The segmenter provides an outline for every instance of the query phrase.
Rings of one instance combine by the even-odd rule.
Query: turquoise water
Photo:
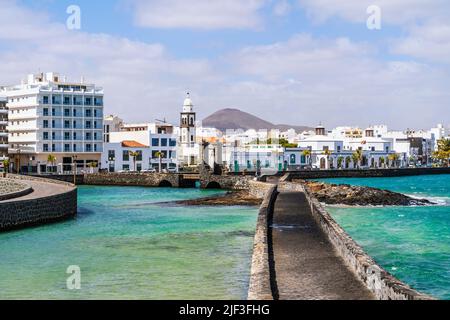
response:
[[[240,207],[188,207],[155,205],[155,202],[197,198],[219,193],[221,191],[202,191],[194,189],[160,189],[125,187],[84,187],[79,188],[79,215],[75,220],[24,230],[0,234],[0,299],[245,299],[248,287],[254,230],[256,225],[257,209]],[[68,290],[66,285],[67,267],[75,264],[81,268],[81,290]]]
[[[384,207],[346,208],[328,207],[330,212],[336,220],[365,250],[371,256],[388,271],[417,290],[430,294],[441,299],[450,299],[450,175],[436,175],[434,176],[423,176],[388,178],[378,178],[324,179],[320,181],[342,184],[363,185],[404,193],[412,196],[427,198],[438,203],[438,206],[416,207]]]

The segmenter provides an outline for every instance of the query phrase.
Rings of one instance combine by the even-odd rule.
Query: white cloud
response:
[[[411,24],[415,24],[419,21],[434,19],[445,20],[450,14],[450,7],[447,0],[347,0],[343,1],[327,0],[297,0],[301,5],[315,21],[322,22],[332,17],[336,16],[351,22],[365,22],[368,16],[365,10],[371,5],[378,5],[381,9],[383,23],[399,25]]]
[[[259,12],[267,1],[265,0],[192,0],[188,1],[184,0],[131,0],[134,10],[135,22],[138,26],[156,28],[183,28],[202,29],[206,30],[211,29],[259,29],[263,24]]]
[[[449,118],[450,96],[447,92],[450,79],[448,70],[412,60],[387,62],[377,59],[376,47],[366,43],[354,42],[347,38],[329,39],[319,39],[307,34],[296,35],[289,40],[262,46],[249,46],[215,59],[174,59],[163,45],[156,43],[147,43],[105,34],[92,34],[67,30],[63,24],[54,24],[46,14],[32,12],[9,1],[7,11],[0,11],[0,62],[1,84],[15,84],[28,73],[38,71],[57,71],[75,80],[82,76],[105,88],[105,112],[118,114],[128,121],[151,121],[156,118],[165,118],[177,122],[185,90],[191,90],[200,119],[221,108],[234,107],[257,114],[270,121],[313,125],[320,121],[332,126],[346,123],[364,125],[381,122],[397,127],[428,127]],[[440,43],[444,33],[437,31],[426,33],[428,38]],[[22,18],[12,19],[12,14]]]
[[[288,0],[277,0],[275,4],[274,3],[273,11],[275,15],[280,16],[284,16],[288,14],[292,9],[292,7]]]
[[[432,23],[412,28],[410,33],[406,38],[398,39],[394,42],[392,42],[391,47],[392,53],[401,54],[423,59],[430,61],[450,64],[450,24],[440,24]]]

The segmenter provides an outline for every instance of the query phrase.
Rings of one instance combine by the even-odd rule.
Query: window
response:
[[[115,159],[115,150],[108,150],[108,160],[110,161],[114,161]]]
[[[92,145],[90,144],[86,144],[86,152],[91,152],[92,150]]]
[[[70,145],[69,144],[65,144],[64,147],[64,152],[70,152]]]
[[[43,127],[45,128],[49,128],[49,125],[48,120],[44,120],[43,123]]]
[[[169,146],[171,147],[175,147],[176,145],[176,139],[169,139]]]
[[[123,150],[123,154],[122,159],[124,161],[129,161],[129,151],[125,150]]]
[[[386,153],[389,153],[389,147],[387,145],[386,149]]]
[[[52,140],[56,140],[56,136],[55,132],[52,132]]]
[[[49,109],[48,108],[44,108],[43,111],[43,116],[49,116]]]
[[[304,164],[306,163],[306,156],[302,155],[301,158],[301,163]]]
[[[77,148],[76,144],[73,144],[73,152],[77,152]]]
[[[70,140],[70,132],[64,132],[64,140]]]
[[[371,151],[374,152],[375,151],[375,147],[371,147]]]
[[[85,105],[90,105],[88,106],[92,105],[92,99],[90,97],[86,97],[85,100]]]
[[[92,112],[91,109],[86,109],[85,112],[85,117],[91,117],[92,116]]]
[[[94,121],[94,128],[97,129],[97,121]]]
[[[73,134],[73,140],[77,140],[77,134],[75,131]]]
[[[64,105],[70,105],[70,97],[65,96],[64,99]]]
[[[97,109],[94,109],[94,117],[97,117]]]
[[[337,146],[337,151],[338,153],[341,152],[341,146]]]
[[[296,164],[296,155],[295,154],[291,154],[290,157],[290,164]]]
[[[75,121],[73,121],[73,128],[76,129],[77,127],[77,122]]]
[[[90,132],[86,132],[85,137],[86,140],[91,140],[92,138],[92,136]]]
[[[48,152],[49,150],[49,145],[48,144],[44,144],[43,146],[43,150],[44,152]]]
[[[167,146],[167,142],[168,142],[166,138],[162,138],[161,141],[161,145],[162,147],[166,147]]]
[[[70,109],[64,109],[64,115],[65,117],[69,117],[70,115]]]
[[[48,132],[44,132],[43,135],[43,139],[45,140],[49,140],[49,133]]]
[[[66,120],[64,122],[64,128],[69,129],[70,127],[70,121]]]
[[[95,97],[94,100],[94,105],[97,106],[102,106],[103,104],[103,98],[101,97]]]
[[[54,144],[52,144],[52,152],[55,152],[56,150],[56,145]]]
[[[159,139],[157,138],[152,138],[152,146],[159,146]]]
[[[129,165],[125,164],[122,166],[123,171],[129,171],[130,167]]]
[[[44,96],[43,99],[43,104],[49,104],[49,97],[48,96]]]
[[[82,101],[80,97],[74,97],[73,100],[73,104],[76,105],[82,105]]]
[[[56,116],[56,109],[54,108],[52,108],[52,116]]]
[[[136,170],[139,172],[142,171],[142,164],[140,163],[139,162],[136,166]]]
[[[86,126],[85,127],[86,129],[90,129],[91,127],[91,121],[86,121]]]
[[[52,120],[52,128],[55,128],[56,127],[55,120]]]
[[[73,109],[73,117],[76,117],[77,115],[77,110],[75,109]]]
[[[97,144],[94,144],[94,152],[97,152]]]

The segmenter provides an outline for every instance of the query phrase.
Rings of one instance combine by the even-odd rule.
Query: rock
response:
[[[247,192],[243,191],[237,192],[228,192],[224,194],[216,196],[196,199],[186,200],[171,202],[161,203],[164,204],[171,204],[191,206],[258,206],[262,204],[262,199],[254,197]]]
[[[415,199],[399,193],[369,187],[345,185],[328,184],[320,182],[308,182],[304,182],[312,194],[321,202],[333,205],[366,206],[370,205],[375,206],[421,206],[435,204],[425,199]]]

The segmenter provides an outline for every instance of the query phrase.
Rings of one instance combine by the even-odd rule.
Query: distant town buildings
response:
[[[20,85],[0,88],[0,160],[10,159],[10,170],[23,173],[70,173],[76,168],[78,172],[94,172],[101,170],[112,172],[131,171],[161,171],[174,172],[182,170],[189,171],[203,163],[212,168],[238,173],[246,171],[255,172],[276,172],[284,170],[369,168],[404,167],[411,165],[431,165],[439,140],[449,137],[450,131],[442,124],[428,130],[389,131],[387,125],[375,125],[364,129],[352,126],[341,126],[329,129],[319,124],[314,130],[300,132],[290,129],[281,132],[277,130],[228,130],[224,132],[216,128],[204,127],[197,120],[193,102],[188,92],[180,112],[180,125],[176,126],[163,121],[136,123],[126,123],[117,115],[104,116],[103,89],[85,81],[69,82],[55,73],[30,74]]]

